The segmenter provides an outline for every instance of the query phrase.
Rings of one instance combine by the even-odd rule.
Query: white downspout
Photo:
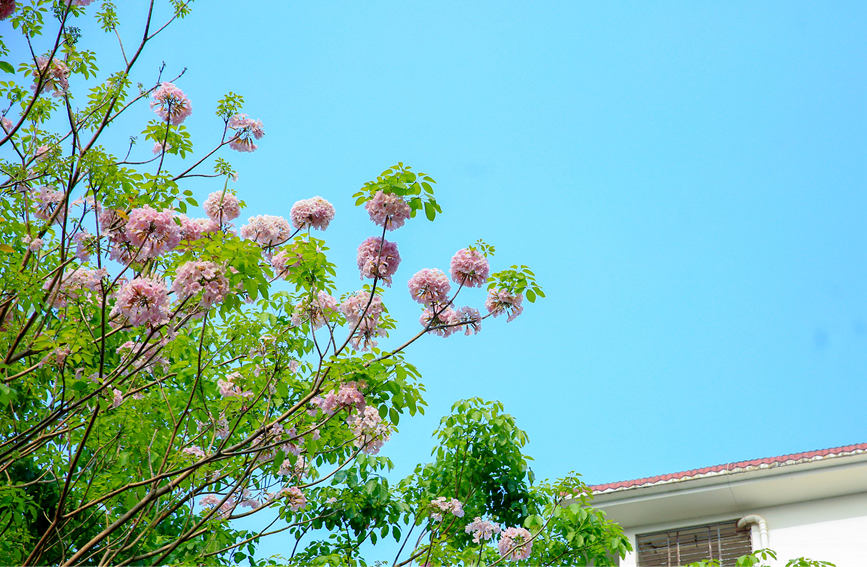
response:
[[[765,549],[769,548],[769,541],[767,523],[763,516],[752,514],[742,517],[737,523],[737,528],[742,528],[749,524],[751,529],[751,541],[754,551],[761,549]]]

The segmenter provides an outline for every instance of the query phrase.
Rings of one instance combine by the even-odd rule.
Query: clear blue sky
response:
[[[501,400],[530,436],[537,477],[557,477],[574,468],[593,484],[745,459],[866,441],[864,401],[867,396],[867,241],[864,218],[867,211],[867,97],[864,2],[659,3],[519,2],[199,2],[190,18],[165,34],[139,65],[139,74],[166,60],[168,73],[189,67],[179,84],[193,100],[192,128],[200,151],[217,127],[213,101],[230,88],[246,96],[248,114],[263,120],[267,134],[255,155],[228,154],[241,173],[237,189],[248,204],[245,216],[267,213],[286,215],[295,200],[321,194],[337,207],[337,218],[326,234],[340,268],[341,290],[359,286],[354,248],[375,229],[349,197],[362,183],[399,160],[436,177],[444,213],[435,225],[420,219],[392,234],[404,258],[386,303],[402,322],[398,338],[415,332],[417,315],[404,283],[420,267],[447,267],[452,252],[481,237],[497,246],[494,269],[521,262],[532,266],[549,296],[512,323],[489,321],[479,336],[430,337],[410,353],[425,375],[429,415],[403,424],[385,450],[405,471],[428,456],[430,432],[455,399],[472,396]],[[215,187],[199,182],[193,187],[201,197]]]

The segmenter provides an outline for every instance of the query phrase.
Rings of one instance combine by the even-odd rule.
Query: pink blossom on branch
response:
[[[437,511],[431,514],[431,517],[436,521],[441,521],[443,517],[442,513],[449,513],[459,518],[464,516],[464,511],[461,502],[455,498],[449,500],[444,497],[439,497],[431,501],[431,507]]]
[[[388,424],[382,420],[378,410],[372,406],[367,406],[359,414],[350,416],[347,420],[355,437],[354,443],[356,447],[360,447],[362,452],[373,455],[377,454],[382,446],[390,437],[390,429]]]
[[[191,113],[191,103],[182,90],[171,83],[167,82],[163,82],[154,92],[150,105],[156,114],[173,125],[180,125]]]
[[[422,269],[410,278],[408,286],[411,295],[414,300],[427,306],[434,304],[445,304],[448,300],[448,294],[450,290],[450,284],[445,273],[438,269]]]
[[[457,319],[464,327],[465,335],[478,334],[481,329],[481,316],[478,310],[468,306],[464,306],[456,311]]]
[[[129,241],[138,251],[136,259],[143,260],[154,258],[177,247],[181,239],[181,228],[174,219],[175,212],[167,209],[158,211],[147,205],[131,210],[124,231]]]
[[[531,533],[527,529],[519,527],[509,527],[504,530],[500,536],[498,544],[498,549],[501,556],[506,558],[507,561],[516,561],[526,559],[531,555],[532,549]]]
[[[369,237],[359,246],[357,254],[357,264],[360,270],[362,279],[378,277],[387,285],[391,285],[391,277],[396,271],[401,260],[396,243],[377,237]]]
[[[146,324],[154,326],[167,322],[169,313],[168,304],[168,292],[164,283],[155,279],[144,277],[137,277],[123,286],[117,294],[116,302],[110,315],[119,315],[125,318],[131,325],[136,326]]]
[[[298,511],[306,507],[307,502],[306,498],[300,488],[296,487],[292,487],[288,488],[285,488],[280,491],[279,496],[285,496],[287,499],[287,504],[291,510]]]
[[[0,20],[6,19],[15,11],[16,5],[15,0],[0,0]]]
[[[461,319],[457,311],[450,307],[443,309],[426,308],[419,319],[421,326],[430,327],[429,332],[445,338],[459,331]]]
[[[190,261],[181,265],[177,270],[175,279],[172,285],[172,290],[178,294],[179,299],[184,300],[193,296],[200,292],[203,292],[199,305],[204,309],[208,309],[215,304],[223,301],[229,291],[229,283],[221,267],[211,261]]]
[[[522,304],[523,298],[523,294],[509,294],[506,290],[494,288],[489,290],[485,305],[488,311],[496,317],[504,313],[508,313],[507,322],[510,322],[522,313],[523,309]]]
[[[240,231],[240,235],[244,238],[252,240],[263,247],[272,247],[286,241],[290,237],[292,230],[287,220],[281,217],[270,215],[259,215],[248,219],[248,224],[241,227]]]
[[[301,229],[309,227],[321,230],[325,230],[335,215],[335,209],[328,201],[321,197],[317,196],[312,198],[298,201],[291,207],[290,216],[294,228]]]
[[[377,294],[372,297],[367,290],[360,290],[346,298],[339,308],[346,318],[349,326],[353,328],[357,325],[357,329],[351,339],[351,343],[356,349],[376,346],[375,337],[382,336],[386,334],[384,329],[379,328],[379,319],[384,309],[381,298]]]
[[[33,71],[34,83],[31,88],[35,91],[40,76],[44,74],[43,83],[44,87],[53,90],[52,95],[56,97],[62,97],[67,91],[69,86],[68,79],[70,72],[66,63],[56,58],[52,58],[49,64],[49,57],[40,56],[36,58],[36,69]]]
[[[494,534],[499,534],[501,530],[500,526],[491,522],[482,520],[480,517],[476,517],[472,523],[468,524],[465,528],[465,532],[468,534],[473,534],[473,542],[478,544],[483,540],[490,540]]]
[[[257,150],[257,145],[252,141],[255,139],[261,139],[264,135],[263,125],[261,121],[252,119],[245,114],[236,114],[228,120],[227,126],[235,131],[232,139],[229,144],[230,148],[242,152],[251,152]]]
[[[371,200],[366,203],[365,207],[369,214],[372,221],[379,226],[383,226],[388,230],[393,230],[401,227],[410,216],[411,212],[410,206],[405,202],[403,198],[397,195],[378,191]]]
[[[455,283],[462,284],[466,287],[480,287],[486,282],[489,272],[489,268],[488,261],[480,251],[472,249],[466,248],[457,251],[451,260],[450,266],[452,279]]]
[[[338,313],[338,303],[336,299],[323,291],[318,291],[315,299],[307,298],[303,301],[296,304],[291,319],[292,324],[297,326],[309,321],[314,329],[320,329],[334,315]]]
[[[211,193],[203,203],[203,207],[208,217],[216,223],[221,224],[236,219],[240,214],[240,202],[237,196],[225,190]]]
[[[221,395],[225,398],[237,397],[241,398],[251,397],[255,394],[251,391],[242,391],[240,387],[234,383],[234,380],[242,378],[239,372],[232,372],[225,377],[225,380],[221,379],[216,380]]]

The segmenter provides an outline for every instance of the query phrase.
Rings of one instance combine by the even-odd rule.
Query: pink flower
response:
[[[77,268],[65,277],[62,282],[49,299],[52,307],[59,308],[66,306],[69,300],[83,297],[86,290],[93,292],[101,292],[101,280],[107,275],[106,269],[90,270],[82,268]],[[49,289],[51,282],[49,278],[43,286],[43,289]]]
[[[36,207],[34,213],[35,216],[43,220],[49,220],[59,208],[54,222],[61,224],[65,221],[65,215],[62,209],[65,193],[61,191],[55,190],[47,186],[41,186],[34,195]]]
[[[428,306],[435,304],[445,304],[448,299],[448,294],[450,290],[450,285],[447,277],[445,273],[438,269],[422,269],[410,278],[408,285],[410,293],[413,299],[422,304]]]
[[[203,207],[208,217],[218,224],[222,224],[238,217],[240,213],[240,202],[234,194],[224,190],[211,193],[203,203]]]
[[[445,338],[457,332],[460,328],[461,319],[457,312],[453,309],[449,307],[444,309],[438,309],[426,308],[423,312],[420,318],[420,322],[424,327],[429,327],[429,332]]]
[[[450,263],[452,280],[456,283],[461,284],[466,287],[480,287],[486,282],[489,272],[489,267],[488,262],[484,255],[477,250],[466,248],[458,251],[452,258]]]
[[[278,245],[286,241],[290,237],[292,230],[287,220],[281,217],[269,215],[259,215],[248,219],[248,224],[241,227],[240,234],[243,238],[250,239],[254,241],[263,247],[270,247]]]
[[[181,451],[185,454],[188,454],[197,458],[204,458],[206,455],[204,451],[200,447],[196,446],[191,446],[186,448]]]
[[[145,277],[137,277],[123,286],[117,294],[116,302],[110,315],[119,315],[127,319],[129,323],[134,326],[145,324],[155,326],[167,322],[169,313],[168,304],[168,294],[165,284],[161,281]]]
[[[315,299],[308,297],[303,301],[296,304],[291,320],[292,324],[296,326],[300,325],[305,322],[309,321],[314,329],[319,329],[338,312],[338,304],[336,299],[323,291],[318,291]]]
[[[229,291],[229,283],[221,267],[211,261],[188,261],[180,266],[177,270],[175,279],[172,285],[172,290],[176,292],[182,301],[203,291],[199,305],[204,309],[208,309],[214,304],[222,302]]]
[[[527,529],[518,527],[510,527],[503,530],[498,543],[498,549],[501,556],[506,558],[507,561],[515,561],[525,559],[531,555],[532,549],[531,533]]]
[[[411,210],[409,206],[402,197],[394,194],[378,191],[371,200],[366,203],[365,207],[369,214],[372,221],[379,226],[383,226],[388,230],[393,230],[401,227],[410,216]]]
[[[206,234],[215,232],[219,230],[219,225],[214,221],[208,218],[189,219],[186,215],[179,214],[175,216],[180,222],[181,240],[192,241],[201,239]]]
[[[51,150],[50,146],[46,145],[40,145],[37,149],[35,153],[34,157],[36,161],[40,161],[44,159],[49,156]]]
[[[274,268],[278,277],[287,278],[289,268],[300,265],[301,257],[296,253],[291,252],[290,250],[284,249],[273,255],[271,259],[271,264]]]
[[[356,382],[352,381],[346,383],[341,386],[336,395],[336,399],[338,404],[343,407],[355,406],[357,410],[362,411],[366,406],[366,402],[363,394],[358,390],[358,386]]]
[[[256,150],[257,146],[252,139],[261,139],[264,135],[263,125],[261,121],[252,119],[245,114],[236,114],[230,118],[227,124],[229,128],[235,130],[235,134],[229,144],[230,148],[242,152],[251,152]]]
[[[171,147],[171,145],[167,143],[159,142],[155,142],[151,152],[155,155],[159,155],[165,151],[168,151]]]
[[[174,125],[180,125],[191,113],[191,103],[182,90],[171,83],[167,82],[163,82],[154,92],[150,105],[157,115],[163,119]]]
[[[135,259],[142,260],[154,258],[175,248],[181,240],[181,227],[174,221],[174,211],[168,210],[157,211],[148,205],[131,210],[124,230],[129,242],[139,251]]]
[[[488,311],[496,317],[503,313],[508,313],[507,322],[510,322],[522,313],[523,309],[522,307],[523,295],[521,294],[514,295],[507,292],[506,290],[494,288],[489,290],[485,305]]]
[[[233,372],[225,376],[226,380],[218,379],[217,384],[221,395],[225,398],[238,397],[238,398],[251,397],[255,395],[252,391],[242,391],[240,387],[235,384],[234,380],[241,378],[240,372]]]
[[[69,86],[68,79],[70,72],[65,62],[55,58],[49,59],[43,56],[39,56],[36,60],[36,68],[33,72],[35,83],[31,87],[35,92],[40,76],[44,74],[43,82],[43,86],[52,90],[55,97],[62,97],[67,91]]]
[[[289,508],[294,511],[298,511],[304,508],[307,503],[306,499],[300,488],[296,487],[289,488],[284,488],[279,494],[287,497]]]
[[[8,118],[4,116],[4,117],[0,118],[0,128],[7,133],[11,132],[13,128],[12,122]],[[3,0],[0,0],[0,12],[3,8],[2,4]],[[14,2],[12,2],[13,6],[14,11]],[[0,19],[4,19],[1,15]]]
[[[431,507],[440,512],[435,512],[431,515],[434,520],[438,521],[442,521],[442,513],[450,513],[456,517],[463,517],[464,513],[461,502],[454,498],[448,500],[444,497],[439,497],[431,501]]]
[[[29,241],[28,248],[31,252],[36,252],[42,248],[44,244],[44,240],[40,238],[35,238]]]
[[[15,0],[0,0],[0,20],[7,19],[15,11],[16,7]]]
[[[481,317],[479,311],[469,306],[464,306],[457,310],[456,314],[458,321],[464,325],[465,335],[478,334],[481,329]]]
[[[111,407],[116,408],[120,406],[123,400],[123,396],[121,391],[115,388],[112,389],[113,397]]]
[[[83,229],[76,233],[74,240],[76,244],[76,249],[75,254],[76,258],[85,263],[89,259],[98,239]]]
[[[354,443],[356,447],[360,447],[362,452],[373,455],[377,454],[382,446],[390,437],[390,429],[388,424],[382,421],[378,410],[372,406],[366,406],[359,414],[350,416],[346,421],[350,426],[355,437]]]
[[[91,4],[93,0],[66,0],[66,5],[85,6],[87,6]]]
[[[499,534],[501,530],[500,526],[496,524],[487,521],[483,521],[480,517],[476,517],[472,523],[468,524],[465,528],[465,532],[469,534],[473,533],[473,543],[479,543],[483,540],[490,540],[494,534]]]
[[[290,212],[290,216],[293,226],[298,229],[308,228],[307,227],[325,230],[335,215],[335,209],[329,202],[321,197],[317,196],[312,198],[298,201],[293,205]]]
[[[391,277],[396,271],[401,260],[396,244],[377,237],[369,237],[359,246],[357,254],[357,264],[360,270],[362,279],[366,277],[371,278],[381,278],[386,285],[391,286]]]
[[[360,290],[348,297],[339,307],[340,311],[344,314],[350,326],[357,327],[351,341],[354,348],[359,349],[363,344],[363,348],[373,347],[377,344],[374,338],[380,336],[385,336],[385,330],[378,328],[380,317],[384,309],[381,299],[378,295],[374,295],[372,299],[370,293],[364,290]]]

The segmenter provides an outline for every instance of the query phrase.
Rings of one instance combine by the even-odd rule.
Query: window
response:
[[[678,567],[693,562],[706,559],[718,559],[722,567],[734,567],[736,558],[752,552],[749,528],[737,529],[737,519],[729,521],[638,535],[637,544],[638,567]]]

